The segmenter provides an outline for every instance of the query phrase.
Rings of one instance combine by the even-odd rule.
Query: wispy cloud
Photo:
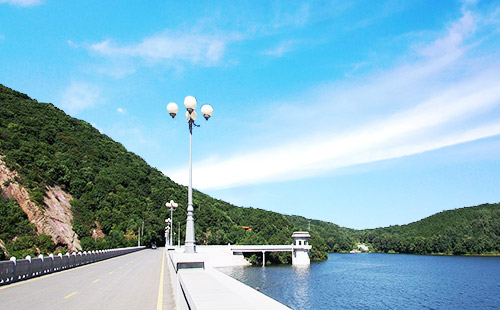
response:
[[[477,82],[467,81],[450,89],[445,93],[430,99],[412,109],[395,114],[365,126],[335,135],[331,133],[320,135],[313,138],[303,138],[293,142],[235,157],[223,161],[207,163],[198,163],[194,172],[195,186],[201,189],[230,187],[255,183],[302,178],[323,174],[333,169],[342,167],[411,155],[500,134],[500,124],[496,122],[488,122],[462,128],[451,128],[458,122],[464,122],[493,111],[500,101],[500,87],[497,81],[483,84],[487,79],[479,78]],[[185,168],[168,175],[175,180],[185,183]]]
[[[247,152],[243,155],[237,154],[221,160],[215,158],[207,162],[196,163],[193,172],[194,186],[200,189],[224,188],[259,183],[305,178],[325,174],[337,168],[412,155],[500,134],[500,64],[494,55],[474,59],[467,54],[482,38],[472,38],[480,21],[468,11],[464,11],[463,16],[449,27],[444,35],[430,43],[417,49],[418,60],[403,63],[389,71],[375,73],[353,83],[339,82],[324,85],[306,94],[307,99],[294,108],[294,104],[284,104],[287,113],[277,109],[280,116],[287,115],[302,135],[293,139],[284,137],[288,142]],[[323,127],[322,134],[317,134],[312,124],[319,122],[330,124],[337,120],[341,123],[343,118],[355,123],[342,129],[338,126]],[[186,183],[185,168],[166,173],[178,182]],[[337,113],[337,118],[330,116],[329,113]],[[313,105],[305,102],[322,102]],[[304,111],[306,105],[310,113]]]
[[[90,45],[89,50],[106,57],[130,57],[154,62],[171,61],[178,61],[196,64],[207,65],[216,65],[223,57],[228,43],[238,39],[238,35],[203,34],[194,32],[184,33],[165,31],[165,32],[143,39],[142,42],[125,45],[121,45],[110,40],[106,40]]]
[[[79,45],[75,43],[71,40],[67,40],[67,44],[71,47],[74,48],[78,48],[79,46]]]
[[[294,41],[285,41],[281,42],[275,47],[271,49],[264,51],[263,54],[266,55],[276,57],[281,57],[286,53],[290,52],[292,49],[295,43]]]
[[[378,3],[378,10],[374,11],[365,10],[365,17],[359,17],[352,21],[352,23],[349,29],[351,31],[362,28],[373,26],[377,23],[397,13],[407,10],[411,8],[412,2],[389,1],[386,1]],[[364,6],[363,2],[352,2],[354,6]]]
[[[308,4],[298,3],[297,4],[287,1],[289,2],[280,3],[270,2],[264,5],[265,10],[256,9],[240,10],[243,18],[238,19],[238,24],[234,26],[240,29],[242,34],[243,32],[246,38],[251,38],[276,35],[277,34],[294,30],[301,28],[307,27],[311,20],[311,16],[315,15],[318,12],[312,12],[313,8]]]
[[[350,70],[344,74],[346,76],[344,77],[349,77],[357,73],[357,72],[368,64],[368,62],[365,61],[361,62],[355,63],[350,66]]]
[[[5,3],[17,6],[21,6],[26,7],[39,5],[43,3],[43,1],[41,0],[0,0],[0,3]]]
[[[126,112],[127,111],[123,108],[119,107],[117,108],[117,112],[121,114],[125,114]]]
[[[100,127],[95,123],[91,123],[91,125],[95,128],[102,134],[104,134],[104,132],[101,127]]]
[[[472,14],[471,11],[465,11],[463,15],[458,22],[454,23],[449,29],[447,35],[434,41],[432,44],[427,47],[421,49],[421,53],[425,56],[432,57],[438,57],[441,55],[446,55],[449,57],[456,57],[464,51],[465,47],[463,44],[468,37],[476,31],[477,26]]]
[[[84,110],[92,107],[98,104],[101,100],[100,96],[101,92],[100,88],[94,85],[88,83],[80,82],[72,82],[65,91],[61,94],[60,104],[61,108],[71,115],[75,115]]]
[[[285,10],[285,9],[280,10],[275,16],[271,25],[275,29],[287,27],[301,27],[305,25],[308,21],[310,17],[310,6],[306,4],[302,4],[301,6],[295,9],[290,10],[290,9]]]
[[[157,152],[160,147],[158,141],[153,137],[151,133],[146,130],[140,125],[132,126],[130,122],[119,121],[104,129],[107,134],[117,141],[127,146],[127,149],[133,152],[139,152],[145,149],[150,149]]]
[[[234,25],[227,25],[234,19],[228,19],[217,14],[208,18],[193,21],[193,26],[189,29],[167,29],[159,33],[144,38],[137,42],[120,42],[112,38],[89,44],[78,44],[68,39],[67,44],[72,47],[82,47],[86,49],[94,56],[98,56],[108,61],[99,65],[98,71],[118,78],[135,72],[137,68],[161,63],[173,68],[178,72],[182,72],[185,65],[193,65],[209,67],[235,63],[234,58],[227,62],[224,61],[228,54],[229,47],[235,42],[245,40],[249,41],[264,37],[272,36],[277,34],[306,26],[311,17],[310,6],[306,4],[294,5],[288,3],[275,6],[270,4],[268,10],[263,14],[253,14],[253,18],[249,18],[245,12],[242,19],[235,18],[234,20],[243,21]],[[295,41],[282,42],[279,46],[262,53],[272,56],[280,57],[291,49],[295,45]],[[222,29],[234,28],[234,32],[227,32]]]

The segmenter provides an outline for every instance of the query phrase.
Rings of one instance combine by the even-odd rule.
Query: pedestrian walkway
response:
[[[163,255],[163,256],[166,259],[162,259],[162,263],[163,265],[162,267],[164,271],[163,278],[163,291],[162,310],[176,310],[175,303],[171,281],[169,269],[167,265],[168,262],[166,258],[166,254],[164,250]]]

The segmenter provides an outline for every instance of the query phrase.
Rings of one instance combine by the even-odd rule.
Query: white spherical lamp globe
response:
[[[207,120],[212,116],[213,112],[213,107],[210,105],[206,104],[201,107],[201,112],[202,114],[205,118]]]
[[[197,102],[195,97],[191,96],[187,96],[186,98],[185,96],[184,104],[186,108],[189,113],[193,112],[197,105]]]
[[[172,102],[167,105],[167,110],[172,117],[172,118],[176,118],[175,117],[178,111],[178,107],[176,103]]]

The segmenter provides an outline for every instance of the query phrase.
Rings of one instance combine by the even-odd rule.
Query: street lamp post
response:
[[[171,219],[169,218],[165,220],[166,225],[165,230],[165,246],[166,248],[169,244],[170,246],[169,234],[171,222]]]
[[[184,104],[186,108],[186,119],[189,125],[190,139],[190,147],[189,170],[188,202],[186,226],[185,247],[185,253],[196,253],[196,248],[194,218],[193,214],[194,210],[192,200],[192,132],[193,126],[200,127],[194,123],[197,117],[196,109],[197,103],[196,98],[191,96],[187,96],[184,101]],[[214,110],[210,105],[206,104],[201,107],[201,112],[207,121],[212,115]],[[174,118],[178,111],[178,105],[172,102],[167,105],[167,109],[170,115]]]
[[[165,205],[170,211],[171,212],[170,217],[171,220],[170,225],[170,232],[169,245],[172,246],[173,244],[173,211],[177,210],[178,204],[176,203],[172,200],[171,199],[169,203],[168,201]]]

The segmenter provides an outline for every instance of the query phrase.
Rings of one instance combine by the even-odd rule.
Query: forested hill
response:
[[[409,253],[416,254],[430,254],[437,253],[458,255],[463,254],[500,254],[500,204],[485,204],[477,206],[444,211],[408,225],[396,226],[359,231],[358,238],[370,244],[377,250],[383,252]]]
[[[26,95],[0,85],[0,156],[8,168],[20,175],[14,180],[28,190],[30,197],[45,214],[48,207],[44,202],[48,187],[56,185],[72,196],[71,209],[73,216],[73,227],[84,250],[137,245],[138,229],[144,224],[143,244],[164,244],[164,227],[168,212],[163,204],[172,199],[180,204],[174,215],[174,223],[180,223],[181,243],[184,239],[187,195],[187,188],[177,184],[149,165],[142,159],[83,121],[72,118],[51,104],[32,100]],[[226,202],[215,199],[195,190],[193,196],[196,226],[196,237],[198,244],[291,244],[291,233],[297,228],[284,215],[259,209],[237,207]],[[21,220],[27,223],[26,218],[14,201],[3,199],[0,205],[0,256],[37,254],[52,247],[47,245],[47,236],[35,236],[35,226],[13,225]],[[317,234],[312,233],[313,259],[326,259],[326,242]],[[267,257],[272,260],[286,261],[291,258],[285,254],[274,254]],[[3,190],[9,184],[2,184]],[[250,226],[246,231],[242,226]],[[65,245],[59,244],[59,250]]]
[[[83,121],[72,118],[51,104],[39,102],[0,84],[0,158],[9,170],[17,172],[14,182],[27,190],[30,198],[37,206],[38,213],[49,214],[45,200],[49,188],[56,186],[71,195],[72,227],[77,234],[83,250],[110,248],[137,245],[137,233],[144,223],[144,234],[141,239],[143,244],[164,244],[164,221],[169,215],[164,203],[172,199],[180,204],[174,215],[174,223],[180,223],[181,244],[184,240],[187,194],[187,188],[177,184],[139,157]],[[312,259],[317,260],[325,259],[327,252],[347,252],[358,242],[368,242],[376,251],[408,253],[448,253],[452,254],[500,252],[500,205],[488,205],[443,212],[413,224],[369,230],[355,230],[318,220],[311,220],[298,216],[285,215],[259,209],[238,207],[194,190],[193,196],[197,244],[291,244],[292,231],[311,229]],[[27,216],[15,201],[0,197],[0,260],[10,256],[23,257],[27,254],[36,255],[55,250],[64,250],[65,244],[53,244],[50,237],[37,232],[36,222],[29,224]],[[292,258],[286,253],[274,253],[265,257],[273,261],[287,262]],[[13,184],[0,184],[5,197],[4,190]]]

